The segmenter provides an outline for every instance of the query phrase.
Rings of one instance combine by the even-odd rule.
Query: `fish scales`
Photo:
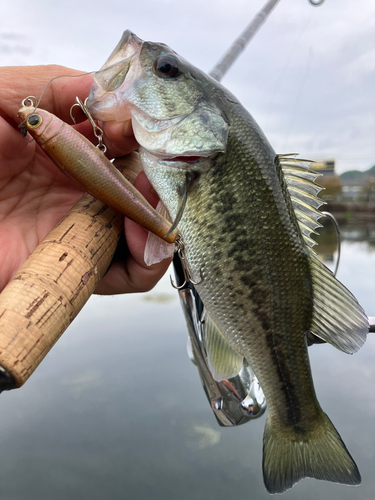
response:
[[[236,347],[259,375],[259,380],[265,394],[273,394],[268,399],[269,411],[288,425],[300,425],[304,410],[311,415],[311,381],[304,338],[300,333],[307,331],[311,323],[312,297],[311,284],[307,254],[297,230],[297,224],[290,215],[279,218],[279,209],[286,211],[285,197],[278,183],[270,175],[267,166],[271,166],[277,179],[273,153],[260,154],[249,162],[253,150],[262,149],[265,140],[261,137],[232,137],[230,132],[225,161],[221,162],[204,177],[189,198],[179,229],[186,247],[186,257],[192,271],[193,278],[199,279],[198,271],[202,269],[204,282],[196,287],[208,312],[231,343],[235,343]],[[239,146],[244,143],[250,145],[248,152]],[[307,403],[303,408],[303,396],[307,390]],[[234,127],[246,133],[249,127]],[[260,338],[259,331],[265,332],[264,339]],[[244,121],[251,121],[250,117],[244,117]],[[296,330],[299,335],[290,335]],[[279,388],[274,384],[278,379]],[[305,353],[302,357],[299,350]]]
[[[225,377],[225,353],[228,348],[228,359],[233,359],[233,349],[251,365],[267,398],[268,412],[263,441],[263,471],[265,486],[270,493],[282,493],[305,476],[348,484],[359,484],[359,471],[336,430],[318,403],[312,381],[305,334],[310,331],[348,354],[355,352],[365,341],[368,325],[364,312],[350,292],[315,257],[309,236],[318,226],[320,200],[315,196],[319,190],[313,182],[315,175],[302,163],[276,154],[252,117],[229,91],[179,56],[165,45],[144,42],[127,30],[115,51],[95,77],[88,104],[94,117],[104,120],[132,120],[134,133],[140,145],[140,155],[144,170],[178,228],[183,242],[186,266],[204,304],[204,319],[223,341],[211,343],[223,352],[209,358],[222,364],[212,371]],[[123,53],[122,80],[116,77],[117,65]],[[331,321],[324,321],[324,317],[335,318],[335,327],[331,328]],[[116,87],[106,82],[117,81]]]

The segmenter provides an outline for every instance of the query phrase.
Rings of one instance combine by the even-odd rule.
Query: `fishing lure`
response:
[[[59,168],[63,173],[90,194],[155,234],[169,243],[173,243],[177,238],[177,231],[170,232],[171,224],[153,208],[147,201],[134,187],[113,165],[104,154],[102,150],[94,145],[72,127],[48,111],[36,108],[31,97],[27,97],[22,103],[23,107],[19,110],[18,115],[22,122],[22,130],[27,130],[45,152]]]

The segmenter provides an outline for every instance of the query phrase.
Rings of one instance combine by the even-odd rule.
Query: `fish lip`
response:
[[[134,106],[130,105],[130,113],[132,117],[133,129],[136,138],[142,149],[155,158],[160,165],[176,168],[181,168],[185,169],[193,165],[197,168],[204,170],[207,168],[207,161],[210,162],[210,159],[218,153],[217,151],[202,150],[202,151],[192,149],[192,150],[173,151],[166,152],[163,147],[153,149],[153,147],[145,141],[143,136],[142,131],[151,136],[154,134],[163,134],[186,118],[186,115],[181,115],[165,120],[160,120],[151,116]]]

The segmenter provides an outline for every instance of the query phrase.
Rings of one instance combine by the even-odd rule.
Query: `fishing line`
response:
[[[302,93],[306,83],[308,80],[312,64],[313,58],[313,50],[311,46],[309,49],[309,53],[304,73],[300,81],[296,94],[294,101],[293,109],[290,115],[290,119],[288,127],[286,127],[286,136],[284,140],[284,144],[282,148],[284,150],[288,149],[289,140],[292,132],[296,115],[301,103]]]
[[[281,85],[281,82],[285,82],[285,74],[289,73],[289,68],[293,57],[297,49],[297,46],[300,47],[300,41],[304,36],[307,29],[310,26],[312,17],[313,17],[313,12],[311,12],[309,17],[305,23],[301,23],[301,28],[300,32],[296,36],[293,43],[285,62],[273,87],[273,91],[271,93],[275,101]]]
[[[180,202],[175,219],[171,227],[168,232],[163,238],[167,238],[177,227],[183,215],[187,200],[188,193],[194,179],[193,173],[187,171],[186,176],[185,183],[182,189]]]
[[[334,276],[336,276],[339,268],[341,253],[341,234],[340,230],[339,225],[334,215],[329,212],[325,211],[320,212],[325,216],[329,218],[332,222],[334,226],[336,234],[337,242],[337,259],[334,271],[333,272]]]
[[[93,74],[99,74],[106,71],[111,68],[116,66],[120,64],[126,60],[122,60],[100,70],[95,70],[88,72],[83,73],[76,75],[58,75],[49,80],[43,89],[40,95],[39,99],[37,99],[33,96],[29,96],[22,101],[22,103],[26,102],[29,99],[34,98],[36,101],[33,113],[35,113],[40,104],[44,94],[50,84],[55,80],[61,78],[76,78]],[[26,119],[19,124],[19,128],[22,128],[23,124],[25,123]]]
[[[43,89],[40,95],[39,99],[37,99],[33,96],[29,96],[25,98],[22,102],[23,106],[27,104],[23,104],[28,100],[32,102],[33,97],[36,101],[33,113],[35,113],[40,104],[41,101],[45,92],[50,84],[55,80],[59,78],[67,78],[72,77],[70,78],[80,77],[95,73],[97,71],[92,71],[90,72],[84,73],[76,75],[58,75],[49,80]],[[19,128],[21,128],[25,122],[27,120],[25,119],[19,124]]]
[[[294,100],[293,110],[290,114],[289,126],[286,129],[286,133],[284,134],[284,138],[283,145],[282,149],[287,150],[290,136],[293,129],[294,122],[295,116],[300,104],[301,96],[302,91],[309,76],[312,61],[313,57],[313,49],[310,45],[309,50],[308,57],[305,68],[305,71],[300,81],[297,92],[297,96]],[[292,49],[288,59],[287,64],[289,66],[293,55],[297,47],[298,42],[304,37],[306,32],[310,26],[315,15],[315,11],[312,9],[307,21],[303,24],[303,28],[299,35],[295,40],[294,45]],[[282,73],[284,73],[285,68],[284,68]]]

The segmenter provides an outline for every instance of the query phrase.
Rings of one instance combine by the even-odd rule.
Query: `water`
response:
[[[149,294],[118,297],[93,297],[79,316],[23,388],[1,395],[2,411],[0,439],[0,470],[1,498],[5,500],[53,500],[104,499],[223,500],[229,497],[243,499],[270,499],[263,486],[261,469],[262,437],[265,418],[229,430],[218,426],[204,395],[196,369],[186,355],[186,329],[177,296],[166,278]],[[375,438],[373,427],[375,412],[374,378],[375,334],[371,334],[362,350],[354,356],[348,356],[327,345],[315,345],[310,350],[313,374],[319,400],[341,434],[362,473],[363,485],[354,488],[306,478],[282,496],[286,499],[372,499],[375,488]],[[343,241],[342,262],[338,276],[356,295],[369,315],[375,315],[373,280],[375,265],[375,247],[356,235]],[[343,233],[349,238],[350,228]]]

